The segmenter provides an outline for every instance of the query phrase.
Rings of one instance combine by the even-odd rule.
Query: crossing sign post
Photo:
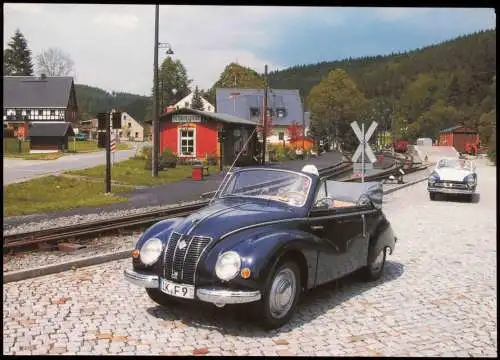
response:
[[[371,148],[367,143],[370,138],[373,134],[378,124],[374,120],[371,124],[366,133],[365,132],[364,122],[360,130],[359,126],[356,121],[354,121],[350,124],[356,136],[360,142],[360,144],[357,148],[352,157],[352,161],[354,164],[358,160],[361,154],[361,182],[364,182],[364,175],[366,167],[365,162],[365,153],[371,165],[377,160]]]

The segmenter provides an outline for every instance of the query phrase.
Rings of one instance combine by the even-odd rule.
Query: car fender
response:
[[[208,253],[204,265],[205,271],[210,271],[215,272],[215,265],[219,256],[223,253],[230,250],[235,251],[239,254],[242,260],[241,268],[249,267],[252,274],[250,279],[243,279],[238,275],[231,283],[241,286],[262,289],[269,273],[284,255],[291,252],[298,256],[302,256],[301,260],[307,272],[307,281],[303,284],[309,288],[314,285],[318,253],[319,239],[309,233],[298,228],[279,226],[264,226],[262,227],[244,230],[232,235],[217,243]]]
[[[368,253],[368,257],[367,262],[369,263],[373,261],[382,249],[389,247],[390,249],[390,254],[392,254],[394,250],[397,239],[394,234],[393,230],[389,221],[384,216],[378,223],[374,231],[370,236],[370,241]]]
[[[183,218],[173,218],[169,219],[166,219],[158,222],[149,227],[145,232],[141,235],[136,244],[136,249],[140,249],[145,241],[153,237],[157,237],[165,243],[168,239],[170,232],[177,224],[183,220]]]

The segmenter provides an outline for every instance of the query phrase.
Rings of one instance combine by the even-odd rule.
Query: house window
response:
[[[22,116],[22,114],[21,110],[16,110],[16,116]]]
[[[123,115],[123,120],[126,120],[126,115]]]
[[[278,135],[280,141],[283,141],[284,139],[284,132],[279,132]]]
[[[119,131],[119,137],[122,137],[123,132],[121,131]]]
[[[180,134],[179,139],[180,147],[179,152],[180,156],[193,156],[194,154],[194,129],[180,129],[179,134]]]
[[[26,110],[26,114],[29,115],[31,114],[31,110]]]
[[[277,117],[282,118],[286,117],[286,110],[283,108],[279,108],[276,110],[277,116]]]
[[[138,138],[139,137],[139,133],[137,132],[135,132],[135,138]]]
[[[250,107],[250,116],[253,117],[259,116],[259,112],[260,113],[258,108],[256,108],[252,107],[251,109]]]
[[[131,125],[131,122],[128,122],[128,126],[130,129]]]
[[[51,110],[50,113],[51,116],[55,116],[55,110]]]
[[[190,104],[188,103],[190,102],[185,102],[185,107],[188,108]]]
[[[41,116],[43,115],[43,110],[38,110],[38,115]]]

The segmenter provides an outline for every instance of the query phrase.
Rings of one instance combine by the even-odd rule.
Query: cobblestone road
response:
[[[278,331],[264,332],[240,310],[220,309],[210,306],[195,308],[183,305],[169,311],[156,306],[141,289],[123,280],[122,270],[130,266],[129,259],[19,282],[5,284],[3,296],[4,354],[172,354],[243,355],[300,355],[395,356],[497,356],[496,263],[496,168],[478,164],[480,200],[472,203],[451,200],[431,202],[428,198],[424,182],[385,196],[385,210],[399,239],[395,253],[389,257],[384,277],[375,283],[365,284],[352,276],[342,280],[340,286],[326,285],[308,294],[290,323]]]

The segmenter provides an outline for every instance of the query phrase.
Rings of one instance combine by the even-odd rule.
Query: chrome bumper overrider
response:
[[[219,288],[198,288],[196,291],[196,297],[201,301],[212,303],[219,306],[229,304],[239,304],[253,302],[257,301],[261,299],[261,295],[260,291],[242,291],[230,290]],[[138,273],[131,269],[124,270],[124,278],[135,285],[147,288],[159,288],[159,277],[156,275],[146,275]]]
[[[156,275],[151,275],[141,274],[134,271],[130,269],[124,269],[124,275],[125,279],[135,285],[147,288],[159,288],[159,277]]]
[[[464,189],[448,188],[444,188],[438,187],[440,188],[428,188],[428,191],[431,192],[439,193],[454,194],[474,194],[475,192],[475,190]]]

